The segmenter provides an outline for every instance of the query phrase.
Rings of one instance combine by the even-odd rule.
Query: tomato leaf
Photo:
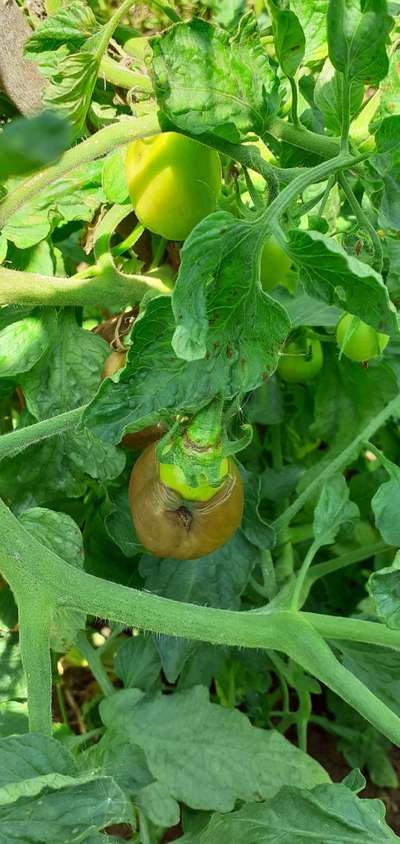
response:
[[[237,34],[233,37],[203,20],[195,18],[187,23],[180,23],[170,27],[163,35],[153,37],[150,42],[153,52],[152,64],[156,97],[163,113],[173,124],[184,131],[196,134],[210,132],[235,143],[251,131],[261,136],[265,130],[267,119],[276,111],[278,104],[276,92],[277,80],[276,75],[258,37],[257,25],[251,15],[243,18]]]
[[[293,12],[288,9],[282,9],[272,0],[268,0],[268,7],[270,11],[272,23],[276,56],[284,74],[290,77],[294,76],[304,56],[305,50],[305,38],[304,33],[298,18]]]
[[[218,844],[222,841],[228,841],[232,844],[241,844],[256,831],[259,840],[266,844],[279,840],[284,844],[304,844],[305,840],[319,839],[322,827],[326,840],[339,843],[345,841],[349,844],[389,844],[398,838],[384,821],[385,806],[380,800],[365,799],[361,800],[343,783],[316,786],[311,792],[299,787],[283,787],[274,799],[261,803],[247,803],[240,810],[229,814],[215,814],[206,829],[201,835],[201,844]],[[187,844],[192,844],[193,839],[189,838]],[[183,844],[187,843],[184,837]]]
[[[351,525],[359,516],[358,506],[349,500],[349,491],[345,480],[342,475],[333,475],[323,486],[314,514],[313,531],[316,544],[320,547],[327,545],[333,544],[338,531],[345,525]]]
[[[316,82],[314,94],[315,104],[324,116],[324,124],[328,131],[335,135],[340,135],[342,123],[343,91],[343,75],[336,72],[328,58],[325,62]],[[359,110],[363,101],[364,87],[361,82],[354,82],[351,87],[350,96],[350,108],[351,116],[354,116]]]
[[[56,160],[69,145],[71,138],[71,129],[67,122],[58,115],[48,111],[31,118],[18,118],[6,126],[0,135],[0,182],[11,176],[20,176],[40,168]]]
[[[229,349],[229,357],[235,365],[237,383],[244,385],[240,389],[250,390],[261,384],[266,374],[271,374],[277,366],[279,352],[290,329],[290,322],[284,309],[262,291],[260,284],[260,252],[262,244],[257,227],[247,222],[240,222],[226,212],[218,212],[205,219],[192,231],[182,250],[181,265],[172,298],[176,327],[173,339],[173,347],[177,355],[187,360],[203,359],[218,342],[223,354]]]
[[[399,333],[398,321],[395,307],[390,301],[387,289],[380,276],[373,268],[350,255],[334,240],[315,231],[309,232],[298,229],[289,231],[289,240],[288,251],[299,268],[301,280],[307,293],[315,298],[325,302],[330,305],[337,305],[357,316],[378,330],[393,336]]]
[[[392,565],[381,569],[370,576],[368,583],[368,590],[375,603],[379,618],[391,629],[400,629],[400,554],[398,551]]]
[[[380,204],[379,221],[382,225],[397,229],[400,227],[400,154],[399,150],[400,134],[400,115],[394,115],[384,119],[375,136],[377,153],[372,158],[371,162],[374,168],[382,178],[384,189]]]
[[[386,0],[341,0],[330,0],[327,19],[329,54],[331,61],[335,68],[345,74],[349,79],[371,85],[375,85],[386,76],[388,69],[388,59],[386,49],[387,38],[393,24],[393,20],[387,13],[387,5]]]
[[[282,783],[294,783],[300,775],[304,785],[310,787],[327,780],[327,775],[317,763],[292,745],[277,732],[260,730],[252,726],[247,717],[237,710],[230,710],[209,702],[208,688],[198,687],[171,695],[142,696],[138,701],[137,690],[118,691],[100,704],[101,716],[108,730],[112,729],[115,738],[122,736],[125,740],[142,748],[149,768],[155,780],[161,782],[175,799],[197,809],[231,810],[237,799],[253,800],[276,795]],[[229,746],[229,765],[225,754]],[[118,757],[113,764],[118,767]]]

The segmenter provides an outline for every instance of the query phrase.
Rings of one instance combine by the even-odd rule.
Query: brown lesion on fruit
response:
[[[191,512],[183,505],[174,510],[166,510],[166,513],[174,522],[178,522],[180,527],[182,527],[188,534],[190,531],[192,526],[193,520],[193,516]]]

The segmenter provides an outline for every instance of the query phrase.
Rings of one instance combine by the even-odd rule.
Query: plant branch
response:
[[[133,118],[126,118],[117,123],[102,129],[86,140],[67,151],[62,157],[58,163],[42,170],[29,179],[25,180],[0,203],[0,227],[4,226],[10,216],[50,184],[82,165],[103,156],[121,146],[125,145],[135,138],[152,135],[158,133],[160,129],[156,113],[154,112],[143,117]]]
[[[0,461],[5,458],[14,456],[29,446],[40,442],[53,436],[64,432],[69,429],[77,426],[86,407],[85,405],[31,425],[8,433],[0,437]]]
[[[156,276],[133,274],[127,275],[110,266],[105,272],[98,271],[96,267],[90,268],[87,273],[70,277],[54,277],[10,269],[0,266],[0,304],[17,304],[52,306],[81,306],[86,305],[121,306],[134,302],[140,301],[144,294],[149,291],[170,295],[170,289]]]
[[[131,90],[133,88],[142,93],[151,94],[153,90],[152,84],[150,78],[138,72],[124,66],[107,55],[104,55],[101,61],[99,73],[99,77],[120,88]]]
[[[23,590],[17,590],[17,596],[19,619],[19,639],[22,661],[27,680],[29,720],[30,732],[41,732],[47,735],[52,735],[51,689],[52,683],[50,648],[50,626],[54,608],[47,599],[45,592],[37,589],[31,592]]]
[[[12,589],[18,593],[34,595],[40,590],[41,599],[49,606],[69,607],[155,632],[218,644],[236,645],[282,651],[338,694],[395,743],[400,744],[400,719],[365,686],[339,663],[318,632],[318,623],[331,633],[333,623],[336,638],[345,638],[341,631],[352,621],[354,626],[350,631],[355,639],[355,625],[361,639],[366,625],[368,639],[374,641],[372,630],[377,630],[378,643],[400,648],[400,632],[385,630],[384,642],[380,642],[382,626],[361,621],[334,618],[329,621],[329,617],[322,617],[282,610],[266,612],[237,612],[182,603],[127,587],[98,578],[70,565],[44,546],[22,526],[4,504],[0,500],[0,528],[2,539],[0,566]]]

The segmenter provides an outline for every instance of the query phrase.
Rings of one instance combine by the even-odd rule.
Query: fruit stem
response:
[[[223,400],[221,396],[213,400],[204,408],[198,412],[187,429],[185,440],[185,450],[191,450],[191,445],[195,450],[204,449],[209,449],[218,446],[221,440],[221,418],[223,406]]]

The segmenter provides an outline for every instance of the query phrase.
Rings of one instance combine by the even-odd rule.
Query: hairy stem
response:
[[[85,405],[50,418],[33,424],[27,427],[11,432],[0,437],[0,460],[5,458],[14,456],[29,446],[40,442],[53,436],[64,432],[78,425],[86,408]]]
[[[19,638],[22,661],[27,680],[29,724],[30,731],[43,733],[47,735],[52,735],[51,691],[52,683],[50,648],[50,626],[53,609],[46,598],[46,594],[37,589],[29,593],[18,589],[19,633]]]
[[[58,179],[66,175],[78,167],[105,155],[115,149],[128,143],[135,138],[152,135],[160,131],[156,111],[144,117],[127,118],[117,123],[102,129],[86,140],[67,151],[62,157],[58,163],[42,170],[32,177],[24,181],[3,200],[0,205],[0,227],[4,226],[10,216],[45,188]]]
[[[87,277],[55,277],[9,269],[0,266],[0,304],[17,304],[52,306],[82,306],[86,305],[111,306],[121,306],[139,301],[145,293],[152,290],[159,293],[170,295],[170,289],[156,276],[133,274],[127,275],[111,268],[103,273],[94,270],[92,277],[88,272]]]
[[[152,84],[150,78],[142,74],[125,67],[121,63],[116,61],[107,55],[104,55],[100,65],[99,77],[107,81],[120,88],[123,88],[128,90],[133,88],[138,91],[148,94],[152,94]]]

